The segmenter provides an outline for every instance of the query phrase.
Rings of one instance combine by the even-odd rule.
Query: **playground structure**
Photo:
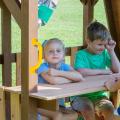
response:
[[[31,93],[37,93],[38,89],[36,79],[37,81],[37,75],[35,74],[31,74],[29,71],[31,66],[32,66],[36,65],[38,56],[37,53],[37,48],[35,48],[32,44],[32,39],[36,38],[37,40],[38,26],[38,21],[37,17],[38,13],[38,5],[37,0],[2,0],[0,1],[1,13],[1,25],[2,48],[2,55],[0,55],[0,64],[2,64],[2,85],[0,88],[0,109],[2,112],[0,111],[0,116],[3,116],[3,118],[0,117],[0,120],[20,120],[20,116],[21,116],[21,120],[36,120],[37,118],[37,108],[38,100],[35,99],[35,97],[29,97],[29,95],[31,96],[35,96]],[[120,61],[120,40],[119,42],[120,36],[120,1],[118,0],[112,1],[114,0],[104,0],[106,13],[108,22],[108,25],[113,38],[116,41],[117,45],[115,50],[117,55]],[[11,13],[21,29],[21,53],[11,53]],[[85,29],[88,24],[92,21],[93,18],[94,8],[95,3],[99,0],[80,0],[83,4],[83,13],[84,11],[83,18],[83,34],[85,39]],[[17,74],[17,85],[21,85],[21,89],[16,87],[17,88],[8,88],[13,85],[12,84],[11,71],[11,64],[12,62],[16,62]],[[50,101],[46,101],[40,100],[40,107],[46,107],[50,109],[54,109],[54,110],[58,109],[57,102],[55,99],[57,99],[57,97]],[[73,58],[74,52],[76,52],[78,48],[79,47],[75,47],[73,48],[69,48],[67,49],[68,51],[67,55],[71,56],[71,63],[73,63]],[[10,101],[10,92],[12,97],[11,102]],[[61,97],[65,97],[70,96],[70,94],[65,96]],[[104,89],[104,88],[100,86],[100,89]],[[11,114],[12,111],[15,114]],[[113,94],[116,95],[116,93]],[[84,43],[85,45],[85,40]],[[20,95],[21,92],[21,97]],[[11,103],[11,108],[10,106]],[[21,113],[20,111],[21,108]]]

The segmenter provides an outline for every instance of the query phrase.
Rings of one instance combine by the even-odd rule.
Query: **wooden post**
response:
[[[17,93],[12,92],[10,93],[11,95],[11,120],[21,120],[21,113],[20,100],[20,95]]]
[[[38,100],[38,108],[47,109],[45,110],[50,110],[54,111],[59,110],[59,105],[58,100],[54,99],[56,100],[47,100],[49,101],[43,100]]]
[[[16,56],[16,85],[18,85],[16,86],[21,85],[21,53],[17,53]]]
[[[77,53],[78,47],[73,47],[75,48],[71,48],[71,52],[70,61],[71,66],[74,66],[74,60],[76,51]]]
[[[0,7],[2,8],[1,11],[1,20],[2,32],[1,30],[2,38],[2,50],[3,58],[2,73],[2,81],[3,79],[2,84],[5,86],[11,86],[12,82],[11,77],[11,15],[9,11],[2,1],[1,2],[2,6]],[[7,92],[5,95],[6,100],[5,98],[6,112],[6,119],[9,120],[10,120],[11,116],[10,118],[10,96]]]
[[[116,42],[117,43],[116,46],[115,51],[117,55],[117,56],[119,59],[120,61],[120,1],[118,0],[113,1],[111,0],[107,1],[109,0],[104,0],[105,7],[107,18],[108,24],[111,34],[113,38]],[[115,106],[116,108],[118,105],[118,98],[119,94],[118,93],[120,92],[115,92],[111,94],[111,99]]]
[[[20,6],[20,2],[16,2],[20,0],[2,0],[12,15],[20,27],[21,25],[21,13]]]
[[[37,105],[35,100],[31,98],[30,100],[29,97],[29,92],[37,91],[37,79],[38,79],[36,74],[30,74],[30,67],[34,66],[37,62],[37,49],[33,46],[32,45],[32,40],[33,38],[37,38],[38,28],[37,17],[38,19],[38,1],[36,0],[21,0],[21,23],[21,32],[22,36],[21,47],[22,50],[21,55],[21,81],[22,87],[21,104],[21,120],[36,120],[37,118]]]
[[[6,120],[5,117],[5,97],[4,88],[2,87],[0,87],[0,120]]]
[[[80,0],[83,4],[83,45],[86,45],[86,40],[85,42],[86,38],[86,29],[89,23],[93,20],[94,12],[94,6],[97,2],[99,0]]]
[[[117,102],[117,107],[119,107],[120,105],[120,88],[118,91]]]
[[[120,1],[118,0],[114,0],[116,1],[111,0],[107,1],[109,0],[104,0],[105,7],[107,18],[108,23],[111,34],[113,38],[116,42],[117,43],[116,46],[115,51],[120,61]]]
[[[1,30],[2,38],[2,49],[3,59],[2,72],[2,76],[3,82],[2,80],[3,85],[7,86],[11,86],[12,82],[11,81],[11,15],[9,11],[4,4],[5,3],[2,3],[1,16],[1,20],[2,32]]]

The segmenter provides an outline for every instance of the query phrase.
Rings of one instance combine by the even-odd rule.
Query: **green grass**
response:
[[[82,7],[83,9],[81,2],[80,4],[79,0],[60,0],[58,5],[53,15],[47,25],[40,28],[39,31],[39,40],[42,41],[45,39],[48,39],[53,37],[57,37],[64,41],[65,45],[68,46],[74,46],[80,44],[82,44],[82,26],[83,20],[81,19],[82,17],[82,12],[83,14]]]
[[[59,0],[58,6],[57,7],[53,15],[50,19],[47,25],[40,27],[38,33],[39,41],[42,42],[46,39],[48,39],[54,37],[60,38],[60,39],[64,41],[65,46],[75,46],[82,45],[83,37],[82,32],[83,34],[83,6],[80,2],[80,0]],[[21,50],[21,32],[19,26],[16,24],[14,19],[12,17],[12,52],[20,52]],[[103,0],[99,0],[95,7],[94,18],[94,19],[99,21],[106,25],[107,24],[106,19],[103,3]],[[15,65],[13,65],[12,70],[12,76],[14,82],[15,80]],[[1,28],[0,30],[0,54],[1,52]],[[1,65],[0,67],[0,82],[2,78],[1,71]],[[0,13],[0,19],[1,17],[1,15]],[[0,20],[0,24],[1,23],[1,19]],[[1,27],[1,24],[0,25]]]

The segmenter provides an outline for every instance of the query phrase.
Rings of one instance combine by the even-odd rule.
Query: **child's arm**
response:
[[[115,41],[111,40],[108,42],[108,45],[106,45],[106,49],[107,49],[110,55],[111,59],[112,66],[111,67],[112,72],[116,73],[120,73],[120,63],[114,51],[114,50],[116,43]]]
[[[102,69],[78,69],[77,71],[81,73],[83,76],[87,76],[98,75],[103,75],[112,74],[112,70],[111,72],[108,68],[108,70]]]
[[[49,75],[48,72],[44,72],[42,73],[41,74],[41,75],[48,83],[53,84],[61,84],[70,83],[71,81],[65,78],[61,77],[57,77]]]
[[[84,79],[80,73],[76,71],[75,71],[72,67],[70,71],[62,71],[51,68],[48,70],[48,74],[52,76],[61,77],[63,77],[72,81],[77,82],[84,81]]]

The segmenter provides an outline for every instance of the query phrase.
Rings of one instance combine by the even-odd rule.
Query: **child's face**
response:
[[[105,49],[107,44],[108,44],[108,41],[106,40],[102,40],[98,39],[98,40],[91,41],[89,40],[87,41],[88,47],[87,46],[88,51],[94,54],[99,54]]]
[[[62,61],[64,60],[64,52],[63,48],[61,44],[56,42],[55,42],[48,44],[45,48],[44,53],[44,57],[47,62],[51,64],[58,64]]]

